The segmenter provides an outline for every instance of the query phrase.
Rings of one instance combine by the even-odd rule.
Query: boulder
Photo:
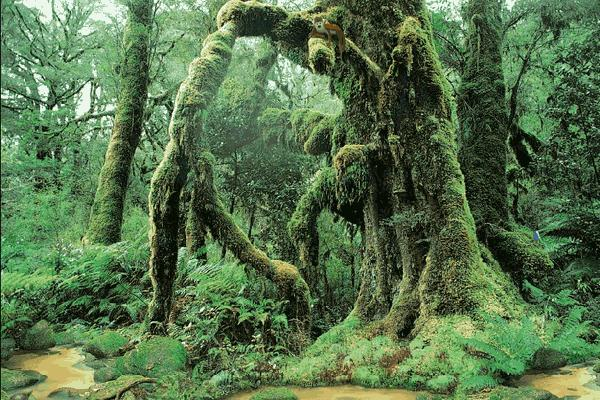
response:
[[[113,367],[107,366],[95,370],[94,373],[94,381],[97,383],[103,383],[116,379],[120,375],[118,371]]]
[[[0,349],[1,351],[0,358],[2,361],[6,360],[11,357],[16,347],[16,343],[14,339],[10,336],[5,336],[7,337],[2,337],[0,343]]]
[[[119,374],[124,375],[142,375],[150,377],[160,377],[168,373],[185,370],[187,360],[187,355],[185,349],[181,343],[176,340],[165,337],[154,337],[146,341],[142,342],[133,350],[118,358],[116,364],[116,368]]]
[[[114,331],[108,331],[87,342],[83,349],[85,351],[93,355],[98,358],[104,358],[116,356],[121,348],[128,343],[128,339],[119,333]]]
[[[56,344],[53,330],[47,321],[41,320],[27,330],[19,342],[19,347],[25,350],[44,350],[55,346]]]
[[[532,368],[539,370],[546,370],[557,369],[567,365],[568,359],[560,352],[556,350],[549,348],[541,348],[535,352],[532,361]]]
[[[1,368],[1,390],[10,391],[33,385],[44,380],[46,377],[38,372],[32,371],[13,370],[9,369]]]

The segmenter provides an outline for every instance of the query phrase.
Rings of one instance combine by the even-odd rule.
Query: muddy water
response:
[[[86,389],[94,384],[93,373],[93,369],[85,366],[81,363],[84,359],[80,348],[54,347],[48,351],[42,352],[15,354],[3,364],[3,367],[12,369],[33,370],[47,376],[46,380],[33,386],[19,390],[26,392],[32,390],[32,395],[39,399],[46,399],[50,393],[59,388],[65,387],[77,389]]]
[[[396,389],[369,389],[358,386],[350,385],[344,385],[340,386],[311,388],[303,388],[289,387],[295,393],[299,400],[415,400],[418,393],[406,390]],[[231,400],[247,400],[259,391],[248,391],[241,392],[229,398]]]
[[[578,400],[596,400],[600,399],[600,386],[595,385],[596,374],[592,369],[591,365],[580,364],[563,367],[557,372],[526,375],[517,382],[517,386],[531,386],[548,391],[559,397],[572,396],[576,396]]]
[[[600,387],[595,384],[596,375],[591,365],[580,364],[565,367],[553,372],[526,375],[517,382],[517,386],[531,386],[548,391],[559,397],[572,396],[580,400],[600,400]],[[419,392],[397,389],[369,389],[358,386],[348,385],[341,386],[312,388],[305,388],[289,387],[301,400],[415,400]],[[261,389],[257,390],[241,392],[229,398],[231,400],[247,400]]]

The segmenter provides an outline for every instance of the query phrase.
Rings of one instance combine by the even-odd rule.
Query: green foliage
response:
[[[470,338],[465,339],[465,345],[477,352],[484,353],[489,359],[485,366],[489,373],[504,376],[521,376],[525,371],[528,363],[538,349],[543,345],[537,334],[533,322],[527,317],[523,317],[519,324],[511,323],[498,316],[484,316],[486,329]]]

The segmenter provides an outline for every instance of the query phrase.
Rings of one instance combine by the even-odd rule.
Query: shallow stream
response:
[[[21,353],[17,353],[4,363],[2,367],[11,369],[32,370],[47,376],[45,380],[33,386],[15,391],[15,393],[32,391],[32,395],[39,400],[48,398],[49,394],[58,389],[65,387],[77,389],[86,389],[94,384],[94,370],[84,365],[83,362],[85,358],[80,348],[74,347],[66,347],[58,346],[45,351]]]
[[[34,396],[39,400],[48,398],[49,394],[60,388],[87,389],[94,384],[93,369],[82,364],[85,358],[80,348],[59,346],[43,352],[17,353],[2,365],[5,368],[27,370],[33,370],[47,376],[44,381],[13,393],[32,391]],[[580,400],[600,400],[600,387],[596,384],[595,375],[590,364],[580,364],[564,367],[559,370],[543,373],[526,375],[516,382],[517,386],[531,386],[549,391],[559,397],[572,396]],[[331,387],[305,388],[289,387],[301,400],[415,400],[418,393],[400,389],[369,389],[352,385],[344,385]],[[260,390],[242,392],[230,397],[230,400],[247,400]]]

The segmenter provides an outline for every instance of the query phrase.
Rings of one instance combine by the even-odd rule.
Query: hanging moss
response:
[[[353,204],[359,204],[363,201],[368,189],[369,179],[369,172],[367,148],[363,145],[346,145],[339,150],[333,159],[333,163],[336,173],[336,193],[341,202]]]
[[[329,44],[326,39],[316,38],[310,38],[308,42],[308,61],[311,68],[314,73],[326,74],[331,72],[335,64],[335,56],[336,58],[335,48],[333,42]]]
[[[149,72],[148,49],[149,36],[151,31],[153,2],[149,0],[128,1],[128,19],[123,36],[123,58],[120,65],[120,89],[114,123],[104,163],[98,178],[98,184],[89,223],[84,241],[88,243],[109,245],[120,241],[123,210],[131,165],[143,129],[143,117],[147,95],[148,77]]]

